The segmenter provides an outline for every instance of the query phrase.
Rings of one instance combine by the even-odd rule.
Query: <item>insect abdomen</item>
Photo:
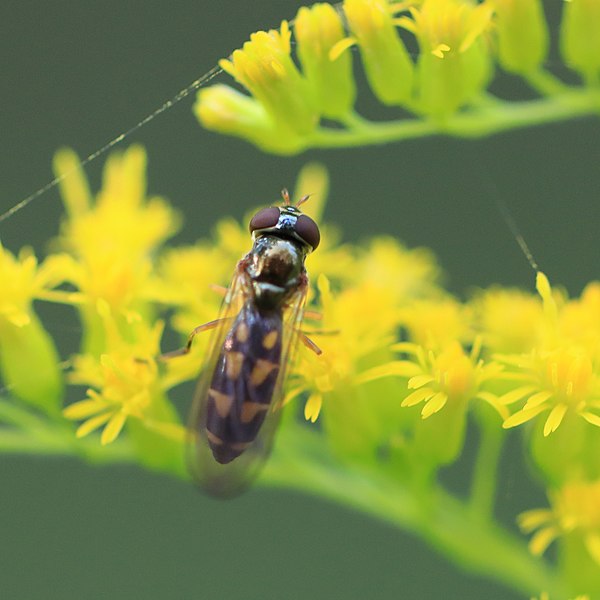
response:
[[[216,461],[221,464],[229,463],[244,452],[255,440],[269,410],[280,368],[282,324],[280,313],[274,312],[262,316],[254,306],[247,304],[240,313],[224,341],[207,394],[206,406],[205,433],[209,446]]]

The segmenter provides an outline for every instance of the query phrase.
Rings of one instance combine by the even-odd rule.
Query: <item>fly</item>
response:
[[[195,334],[210,329],[214,330],[206,366],[199,380],[191,408],[188,431],[188,461],[191,473],[200,486],[213,495],[223,497],[235,496],[249,486],[270,450],[281,412],[284,379],[297,341],[301,340],[319,355],[321,350],[300,331],[308,285],[304,258],[319,245],[320,235],[318,225],[298,208],[308,197],[292,205],[287,190],[282,190],[284,205],[265,208],[254,215],[249,224],[253,245],[249,253],[238,262],[218,319],[194,329],[185,348],[167,356],[188,353]]]

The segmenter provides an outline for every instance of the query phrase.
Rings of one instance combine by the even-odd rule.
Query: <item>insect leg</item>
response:
[[[224,321],[232,320],[230,317],[225,319],[217,319],[196,327],[189,335],[186,345],[182,348],[169,352],[160,355],[159,360],[169,360],[176,357],[188,354],[190,352],[193,340],[197,334],[213,329]]]
[[[300,339],[304,345],[318,355],[322,355],[322,351],[307,335],[300,331],[297,332],[300,337]]]
[[[224,297],[226,296],[229,290],[229,288],[215,284],[210,284],[210,289],[221,296]]]
[[[312,320],[316,320],[319,321],[323,319],[323,314],[316,311],[309,310],[305,310],[303,314],[304,318]]]

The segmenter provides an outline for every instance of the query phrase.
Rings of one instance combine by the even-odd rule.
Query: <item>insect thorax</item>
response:
[[[297,241],[287,239],[270,234],[265,234],[256,238],[252,249],[247,256],[245,270],[250,280],[255,301],[258,308],[264,310],[274,310],[282,307],[285,302],[296,289],[305,272],[304,265],[306,250]]]

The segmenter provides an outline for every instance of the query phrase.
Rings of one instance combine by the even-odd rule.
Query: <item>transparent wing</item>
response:
[[[285,308],[279,325],[262,321],[248,295],[244,271],[237,270],[219,317],[220,321],[212,336],[206,365],[200,377],[192,405],[189,422],[188,463],[194,479],[209,494],[224,498],[238,495],[251,485],[271,450],[276,430],[280,419],[284,384],[290,362],[299,338],[298,333],[302,317],[307,287],[305,281],[300,285]],[[221,422],[226,415],[244,435],[250,426],[259,430],[250,434],[251,441],[226,446],[236,456],[221,458],[218,454],[224,447],[211,424],[215,417]],[[254,366],[265,358],[269,359],[278,366],[275,382],[268,386],[268,394],[255,381]],[[263,406],[258,403],[264,403],[264,414],[249,425],[240,423],[231,415],[241,415],[246,405]],[[271,326],[281,333],[280,345],[266,351],[260,343]],[[227,353],[237,355],[235,379],[227,363]],[[239,332],[244,329],[251,332],[242,343]],[[219,399],[218,415],[214,414],[216,395]],[[232,427],[231,421],[227,426],[230,436]]]

